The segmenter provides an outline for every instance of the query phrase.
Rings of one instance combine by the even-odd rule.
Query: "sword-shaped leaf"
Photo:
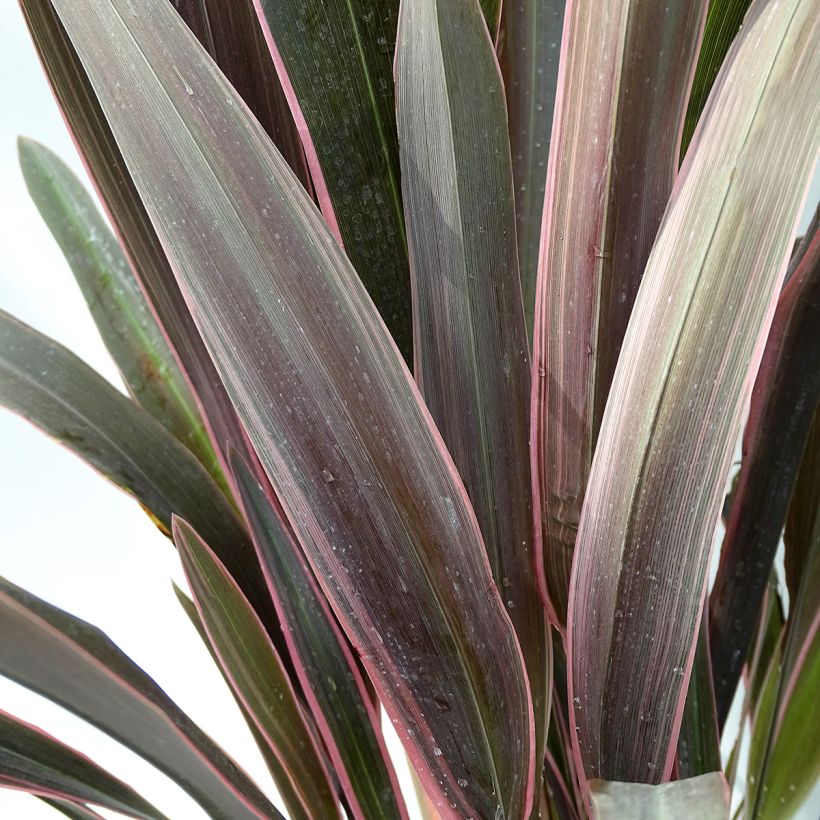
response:
[[[167,696],[154,681],[113,644],[101,631],[0,578],[0,673],[63,706],[127,746],[181,785],[207,811],[219,819],[280,817],[273,806],[239,768]]]
[[[529,676],[536,726],[536,760],[542,760],[548,720],[550,656],[547,627],[533,571],[533,517],[529,463],[529,419],[530,361],[518,271],[512,174],[502,82],[495,54],[477,0],[416,0],[402,5],[396,56],[396,94],[402,180],[413,283],[415,375],[426,404],[462,477],[483,534],[492,571],[518,635]]]
[[[251,470],[240,457],[231,453],[230,460],[239,498],[266,574],[295,669],[354,816],[373,819],[407,817],[406,811],[382,736],[379,714],[346,641],[298,546]],[[442,701],[439,708],[447,708],[447,701]]]
[[[693,655],[711,547],[735,444],[781,284],[800,207],[820,138],[820,107],[805,105],[820,80],[819,20],[813,0],[768,3],[756,2],[719,78],[687,158],[653,250],[630,323],[603,422],[584,507],[573,574],[569,626],[573,748],[588,777],[654,783],[669,777]]]
[[[512,0],[503,4],[499,53],[507,104],[515,197],[519,266],[529,340],[533,338],[536,283],[545,187],[558,73],[564,12],[566,0]]]
[[[156,321],[120,246],[81,183],[66,165],[48,149],[32,140],[21,138],[17,142],[21,168],[31,197],[69,263],[99,331],[131,394],[138,403],[196,455],[213,477],[225,486],[214,451],[189,388]]]
[[[392,65],[399,0],[253,0],[303,141],[320,208],[332,232],[337,236],[408,363],[412,361],[410,286],[407,251],[402,210],[392,73]]]
[[[101,815],[84,804],[80,802],[75,802],[61,798],[45,797],[38,795],[39,799],[72,820],[104,820]]]
[[[492,580],[478,525],[454,466],[388,333],[340,246],[258,124],[244,111],[231,87],[165,2],[148,0],[136,8],[125,0],[54,0],[83,61],[201,331],[289,521],[339,619],[430,789],[442,803],[469,814],[518,817],[531,806],[533,787],[533,712],[520,650],[511,623]],[[162,140],[161,162],[153,147]]]
[[[719,722],[725,722],[740,675],[748,655],[764,595],[814,417],[820,400],[820,271],[820,229],[806,238],[779,299],[754,386],[748,420],[744,433],[743,460],[721,552],[720,563],[710,599],[710,636]]]
[[[5,712],[0,709],[0,786],[11,787],[47,797],[93,803],[122,813],[130,817],[158,820],[164,816],[130,787],[82,755],[41,730]]]
[[[532,435],[535,498],[541,506],[543,538],[538,534],[539,579],[557,625],[564,628],[573,551],[589,470],[606,400],[637,290],[675,178],[683,118],[707,2],[660,3],[655,0],[579,0],[567,8],[548,172],[535,315]]]
[[[262,737],[287,773],[291,789],[297,793],[308,816],[328,818],[339,816],[339,807],[331,786],[331,777],[301,712],[302,708],[288,678],[288,674],[261,622],[231,576],[211,550],[182,519],[174,518],[173,529],[174,539],[206,633],[233,690],[253,720]]]

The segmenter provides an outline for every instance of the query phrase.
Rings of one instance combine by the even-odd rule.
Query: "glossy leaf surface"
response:
[[[382,322],[337,242],[259,126],[243,110],[229,85],[165,3],[148,0],[134,17],[124,0],[98,2],[93,10],[78,0],[58,0],[57,6],[86,67],[222,378],[322,587],[429,788],[444,806],[468,813],[517,817],[529,809],[533,791],[533,713],[520,648],[489,571],[479,528],[454,467]],[[152,147],[161,138],[165,147],[160,164]],[[438,709],[436,699],[447,698],[449,710]],[[173,218],[182,209],[186,223]]]
[[[569,636],[573,750],[588,776],[652,784],[670,776],[692,660],[711,547],[737,436],[782,281],[804,189],[813,166],[820,133],[820,110],[803,103],[820,78],[820,52],[815,47],[820,25],[813,3],[794,0],[778,4],[756,3],[713,93],[658,235],[629,326],[604,419],[586,497],[573,570]]]
[[[602,4],[596,0],[580,0],[568,7],[562,43],[562,67],[559,77],[544,209],[535,316],[532,427],[534,493],[541,506],[543,540],[537,559],[544,569],[544,594],[557,625],[565,625],[571,562],[588,474],[606,400],[637,290],[675,179],[680,134],[707,1],[659,3],[654,0],[619,0]]]
[[[327,771],[301,712],[301,706],[289,681],[287,672],[258,617],[234,581],[210,549],[182,519],[174,518],[173,534],[202,622],[217,656],[234,692],[252,718],[258,730],[287,773],[292,789],[297,792],[307,815],[330,818],[340,814]]]
[[[100,630],[52,606],[5,580],[0,578],[0,673],[65,707],[133,750],[181,785],[213,818],[253,818],[279,816],[275,809],[239,768],[168,698],[155,682],[126,656]]]
[[[425,402],[462,477],[483,534],[492,571],[518,635],[529,676],[536,725],[537,759],[542,759],[547,725],[550,662],[547,628],[533,572],[533,516],[529,467],[529,421],[530,365],[517,260],[512,174],[501,75],[481,12],[475,0],[416,0],[402,5],[396,56],[396,93],[402,179],[413,285],[415,376]]]

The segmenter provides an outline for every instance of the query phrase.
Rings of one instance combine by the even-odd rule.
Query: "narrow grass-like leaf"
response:
[[[602,4],[596,0],[579,0],[567,8],[548,172],[536,301],[532,425],[534,495],[541,508],[543,537],[537,538],[538,562],[544,567],[544,594],[557,625],[564,626],[572,557],[586,484],[602,414],[639,283],[674,182],[684,113],[707,2],[660,3],[655,0],[618,0]]]
[[[710,0],[703,38],[687,108],[681,144],[680,156],[683,160],[713,85],[731,44],[739,29],[752,0]]]
[[[725,778],[719,771],[696,777],[655,786],[635,783],[591,781],[593,812],[594,820],[678,820],[689,820],[695,816],[703,820],[728,820],[730,807],[730,795]]]
[[[51,3],[46,0],[19,0],[41,62],[67,124],[134,271],[196,397],[218,453],[222,457],[229,443],[242,450],[243,439],[234,410],[187,309],[160,242],[142,203],[102,110],[74,49]]]
[[[92,8],[79,0],[54,0],[82,59],[212,356],[312,568],[426,783],[447,812],[516,818],[529,811],[533,793],[533,733],[532,708],[520,648],[490,572],[478,525],[454,466],[385,327],[338,243],[258,124],[245,112],[228,83],[165,2],[145,0],[135,16],[127,0],[100,0]],[[160,163],[153,147],[160,139],[164,147]],[[445,712],[435,702],[444,697],[450,706]]]
[[[653,248],[626,337],[596,449],[579,532],[570,599],[569,649],[574,753],[589,777],[653,783],[669,777],[691,667],[711,547],[735,444],[781,284],[803,196],[820,138],[820,108],[804,104],[820,81],[820,22],[813,0],[790,0],[776,4],[756,2],[713,92]]]
[[[720,565],[710,599],[710,634],[718,715],[721,726],[726,719],[742,669],[748,655],[763,598],[816,409],[820,401],[820,271],[820,229],[806,238],[788,282],[780,296],[753,389],[749,415],[744,434],[743,459],[721,553]]]
[[[410,287],[407,251],[402,210],[392,74],[392,64],[399,0],[253,0],[303,141],[320,208],[332,232],[338,237],[408,363],[412,362]]]
[[[529,339],[533,339],[536,283],[544,198],[563,23],[566,0],[513,0],[504,3],[499,53],[507,104],[515,197],[516,227],[521,284]]]
[[[396,93],[402,179],[413,285],[415,375],[425,401],[461,475],[481,527],[493,574],[518,634],[530,680],[536,726],[536,760],[542,760],[548,719],[550,654],[547,627],[533,571],[533,517],[529,463],[529,425],[530,361],[518,270],[512,176],[503,88],[495,54],[477,0],[417,0],[402,3],[396,57]]]
[[[48,797],[44,797],[38,795],[39,799],[46,804],[73,820],[104,820],[101,815],[84,804],[79,802],[74,802],[60,798]]]
[[[288,674],[262,624],[239,588],[213,552],[182,519],[174,518],[173,535],[203,624],[216,654],[233,690],[254,721],[257,728],[287,773],[292,789],[298,793],[305,811],[311,816],[331,818],[339,815],[339,808],[330,783],[330,774],[324,765],[321,754],[301,713],[301,706],[288,678]]]
[[[194,453],[225,490],[224,480],[213,448],[198,412],[197,405],[120,247],[89,195],[68,167],[48,149],[32,140],[20,138],[18,144],[20,164],[30,195],[69,263],[100,333],[130,392],[139,404]]]
[[[215,818],[239,818],[278,817],[276,811],[242,771],[167,697],[154,681],[115,646],[101,631],[0,578],[0,673],[65,707],[133,750],[177,782]]]
[[[249,467],[234,453],[230,459],[239,497],[267,577],[295,669],[354,816],[376,820],[407,816],[381,732],[380,716],[344,637],[300,550]],[[442,699],[437,708],[448,709],[448,702]]]
[[[89,759],[41,730],[1,710],[0,712],[0,781],[15,781],[16,787],[36,794],[92,803],[120,812],[130,817],[156,820],[164,816],[130,787],[98,766]]]

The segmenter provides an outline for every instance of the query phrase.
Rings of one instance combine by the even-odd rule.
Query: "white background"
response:
[[[172,594],[171,578],[185,586],[174,551],[133,501],[114,489],[78,459],[11,414],[0,409],[0,575],[101,628],[138,664],[276,800],[265,768],[228,691]],[[0,227],[0,307],[63,343],[115,384],[121,384],[65,262],[30,200],[18,169],[15,140],[18,133],[33,137],[51,148],[85,179],[84,171],[54,103],[15,3],[5,2],[0,7]],[[82,751],[131,784],[174,820],[205,817],[197,805],[166,777],[110,739],[54,705],[0,677],[0,707],[38,725]],[[0,818],[25,820],[58,816],[48,807],[27,795],[0,790]],[[820,193],[820,178],[815,177],[808,203],[812,211]]]

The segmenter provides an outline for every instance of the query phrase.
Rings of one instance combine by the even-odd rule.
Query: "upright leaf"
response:
[[[587,478],[606,400],[635,296],[675,178],[681,128],[707,0],[664,4],[653,0],[578,0],[567,10],[544,211],[535,314],[532,432],[535,495],[541,506],[543,542],[536,545],[544,572],[544,595],[559,626],[565,625],[570,569]]]
[[[200,459],[216,480],[223,482],[217,459],[193,397],[161,330],[118,243],[83,186],[66,165],[48,149],[32,140],[20,138],[18,144],[21,169],[30,195],[68,261],[106,346],[134,399]]]
[[[545,187],[558,73],[565,0],[512,0],[503,4],[503,19],[499,52],[509,119],[509,133],[515,196],[516,226],[521,283],[529,338],[533,339],[536,283]]]
[[[483,534],[492,571],[518,635],[529,676],[536,726],[536,759],[543,759],[549,703],[549,638],[533,572],[533,517],[529,463],[529,420],[530,364],[517,261],[512,176],[501,75],[477,0],[416,0],[402,4],[396,59],[396,93],[402,179],[413,282],[415,373],[422,395],[462,477]]]
[[[573,748],[588,777],[655,783],[669,777],[691,666],[711,546],[737,436],[781,283],[798,213],[820,139],[820,108],[804,104],[820,80],[819,20],[813,0],[766,3],[756,2],[715,88],[656,240],[630,323],[603,422],[584,507],[573,571],[569,624]]]
[[[710,628],[718,714],[721,726],[727,717],[732,699],[752,642],[752,638],[815,412],[820,404],[820,276],[820,229],[807,238],[779,300],[754,385],[748,421],[744,432],[743,461],[721,553],[720,565],[710,599]]]
[[[155,820],[164,816],[130,787],[95,764],[91,760],[37,728],[0,710],[0,786],[9,786],[41,795],[83,802],[91,802],[131,817]]]
[[[337,236],[408,363],[412,362],[411,314],[408,262],[401,198],[392,73],[392,65],[399,0],[253,0],[304,144],[318,203],[331,231]]]
[[[216,818],[244,818],[279,817],[278,813],[251,781],[167,696],[154,681],[115,646],[100,630],[50,605],[0,577],[0,673],[68,709],[133,750],[181,785],[203,808]]]
[[[82,0],[56,0],[57,9],[78,50],[223,380],[321,585],[431,791],[445,805],[479,816],[521,817],[531,805],[533,790],[533,723],[529,690],[515,633],[491,577],[479,528],[453,465],[405,367],[358,278],[320,216],[256,122],[249,117],[230,86],[164,1],[148,0],[132,15],[127,0],[101,0],[91,8]],[[164,147],[160,163],[153,147],[161,139]]]
[[[331,818],[339,816],[339,808],[330,783],[330,775],[301,712],[302,708],[290,683],[287,672],[263,626],[235,582],[213,552],[182,519],[174,518],[173,534],[205,631],[234,692],[252,718],[258,730],[287,773],[291,788],[298,793],[305,811],[311,816]]]
[[[248,466],[232,453],[231,464],[240,500],[266,574],[296,672],[352,811],[355,817],[376,818],[406,817],[406,812],[381,733],[380,716],[347,643],[293,536],[281,524],[281,519]],[[448,709],[448,701],[442,700],[438,708]]]

